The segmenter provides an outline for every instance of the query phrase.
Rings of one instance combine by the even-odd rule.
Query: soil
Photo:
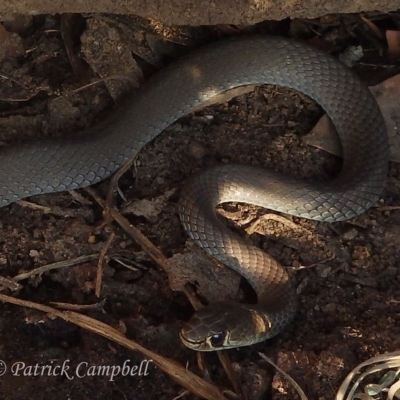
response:
[[[377,354],[396,350],[400,348],[399,210],[382,207],[397,205],[400,193],[398,164],[392,162],[386,189],[377,205],[359,217],[344,223],[324,224],[286,216],[279,218],[269,211],[245,204],[230,204],[223,207],[222,215],[230,219],[232,228],[245,234],[251,229],[250,239],[289,269],[299,290],[299,311],[290,326],[275,339],[247,348],[228,352],[248,398],[296,399],[294,389],[259,358],[259,352],[266,354],[295,379],[311,399],[332,399],[347,373],[361,362]],[[85,191],[79,191],[85,202],[68,193],[40,196],[29,200],[50,209],[35,209],[23,204],[13,204],[0,210],[1,277],[12,277],[40,266],[102,252],[112,229],[116,235],[107,251],[100,300],[94,294],[98,258],[71,267],[53,270],[21,283],[22,287],[14,296],[40,303],[100,304],[85,313],[121,330],[147,348],[173,359],[197,373],[196,354],[182,345],[179,338],[179,327],[193,312],[184,294],[170,290],[167,274],[117,225],[105,226],[102,211]],[[262,166],[307,179],[330,179],[340,170],[340,159],[305,144],[301,139],[314,125],[323,113],[319,106],[303,95],[281,87],[266,86],[223,104],[209,107],[181,119],[144,148],[132,169],[123,176],[119,186],[127,201],[115,195],[115,201],[127,218],[168,257],[185,252],[187,237],[180,224],[176,209],[180,189],[189,176],[206,167],[231,161]],[[131,37],[116,23],[102,17],[91,17],[80,29],[83,34],[81,53],[67,54],[64,40],[72,31],[56,19],[41,17],[29,23],[23,34],[10,38],[18,49],[30,49],[29,53],[4,57],[3,71],[10,79],[3,81],[0,128],[1,140],[8,143],[44,135],[74,132],[94,123],[121,96],[127,83],[142,79],[136,72],[130,78],[124,58],[144,29]],[[182,388],[149,362],[147,375],[124,377],[84,376],[33,376],[33,368],[10,374],[12,366],[61,365],[74,372],[77,367],[107,365],[140,365],[144,358],[96,335],[45,314],[4,303],[0,307],[0,357],[9,369],[1,378],[1,399],[118,399],[171,399],[184,392]],[[145,64],[144,75],[149,75],[169,60],[191,49],[175,37],[143,64],[144,56],[129,58],[129,69]],[[211,380],[222,390],[232,388],[214,354],[207,354],[206,361]],[[122,76],[112,88],[103,82],[78,90],[91,80],[103,78],[110,74]],[[132,213],[131,203],[147,199],[154,213]],[[369,54],[376,64],[387,62],[376,51]],[[109,181],[96,186],[99,193],[105,196]],[[197,43],[202,41],[192,33],[180,36]],[[88,61],[73,69],[71,61],[83,58]],[[153,32],[147,35],[158,45],[166,39],[156,38]],[[121,72],[108,71],[117,64],[121,64]],[[101,64],[94,64],[95,54],[101,55]],[[242,295],[248,291],[245,286],[235,290]],[[187,399],[195,397],[186,393],[182,398]]]

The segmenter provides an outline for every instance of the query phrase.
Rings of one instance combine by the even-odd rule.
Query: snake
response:
[[[218,217],[214,207],[224,202],[246,202],[294,216],[324,222],[343,221],[361,214],[377,202],[384,187],[388,169],[388,139],[383,116],[373,96],[356,75],[335,58],[300,41],[272,36],[243,36],[219,41],[203,46],[171,64],[150,78],[105,120],[82,132],[3,147],[0,153],[0,207],[33,195],[79,189],[95,184],[105,179],[138,154],[143,147],[178,119],[203,105],[215,96],[240,86],[269,84],[287,87],[305,94],[317,102],[332,120],[341,142],[343,157],[342,168],[336,177],[328,181],[314,182],[297,178],[251,165],[221,164],[193,176],[182,190],[178,206],[179,216],[185,230],[198,245],[219,261],[236,271],[248,281],[257,295],[257,302],[253,304],[223,301],[208,305],[200,310],[181,328],[180,335],[182,342],[191,349],[202,351],[218,350],[249,345],[263,341],[280,333],[294,317],[297,307],[296,289],[286,269],[268,254],[252,244],[244,237],[231,231]]]

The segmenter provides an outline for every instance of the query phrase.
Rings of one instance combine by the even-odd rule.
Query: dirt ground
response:
[[[259,357],[259,352],[266,354],[295,379],[312,400],[332,399],[347,373],[359,363],[379,353],[398,350],[400,346],[399,226],[400,210],[383,208],[398,205],[400,193],[400,167],[392,162],[386,188],[379,203],[360,217],[344,223],[323,224],[286,216],[279,218],[269,211],[242,204],[229,204],[220,212],[232,221],[231,226],[244,234],[251,229],[250,239],[290,269],[299,291],[299,311],[290,326],[275,339],[251,347],[228,351],[247,399],[296,399],[295,391]],[[54,134],[76,132],[94,123],[140,81],[192,47],[223,36],[254,30],[307,37],[312,29],[322,29],[319,22],[266,23],[250,28],[225,27],[151,30],[147,23],[106,16],[87,16],[61,20],[57,17],[41,16],[10,27],[3,33],[0,140],[6,143]],[[56,302],[84,305],[97,304],[85,313],[125,332],[127,336],[154,351],[175,360],[200,375],[195,354],[180,343],[179,328],[193,311],[183,293],[171,291],[166,273],[117,225],[105,226],[102,210],[85,191],[79,191],[81,198],[65,193],[35,197],[29,200],[43,207],[16,204],[0,209],[0,276],[12,277],[40,266],[102,252],[112,230],[116,234],[107,251],[100,298],[94,294],[98,257],[19,282],[23,286],[13,296],[45,304]],[[119,186],[127,201],[115,195],[115,200],[121,211],[168,258],[184,252],[190,243],[180,224],[176,209],[180,189],[188,177],[202,168],[229,161],[263,166],[308,179],[330,179],[340,168],[340,159],[305,144],[302,139],[324,113],[317,105],[303,95],[284,88],[266,86],[222,104],[203,109],[178,121],[142,150],[134,167],[122,177]],[[9,373],[13,365],[68,365],[71,372],[81,363],[92,365],[140,365],[143,357],[96,335],[42,313],[5,303],[0,305],[0,357],[9,369],[0,379],[2,399],[136,399],[171,399],[183,393],[184,389],[149,362],[147,375],[128,377],[117,375],[113,381],[103,376],[27,376]],[[348,44],[359,40],[368,48],[367,57],[357,70],[370,85],[387,75],[388,59],[362,35],[341,31],[342,23],[339,19],[325,31],[336,37],[329,45],[335,55]],[[205,360],[211,380],[222,390],[233,390],[215,355],[208,354]],[[105,197],[109,181],[95,187]],[[248,288],[232,288],[241,296]],[[399,66],[390,59],[392,74]],[[194,395],[186,393],[181,398],[190,400]],[[145,210],[137,211],[145,203]]]

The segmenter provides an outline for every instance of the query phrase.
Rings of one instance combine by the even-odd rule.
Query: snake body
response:
[[[275,260],[230,231],[217,219],[214,208],[219,203],[229,201],[247,202],[292,215],[327,222],[346,220],[360,214],[376,202],[384,186],[388,163],[388,143],[384,121],[374,98],[357,77],[335,59],[302,43],[275,37],[242,37],[209,45],[174,63],[151,79],[136,92],[104,122],[82,134],[39,141],[35,143],[6,147],[0,152],[0,207],[32,195],[78,189],[97,183],[111,175],[155,137],[175,121],[214,96],[235,87],[252,84],[273,84],[293,88],[309,96],[322,106],[332,120],[339,134],[343,151],[343,167],[338,177],[329,182],[317,183],[307,182],[248,166],[222,165],[205,172],[187,185],[182,194],[179,207],[180,218],[189,235],[206,251],[244,276],[254,288],[259,297],[256,306],[222,302],[203,309],[190,320],[181,331],[181,338],[187,346],[200,350],[212,350],[252,344],[277,334],[291,319],[295,311],[296,299],[295,292],[286,272]]]

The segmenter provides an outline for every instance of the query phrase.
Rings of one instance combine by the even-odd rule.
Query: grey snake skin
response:
[[[194,316],[181,331],[181,338],[187,346],[200,350],[212,350],[252,344],[275,335],[291,320],[296,308],[296,295],[285,269],[269,256],[226,228],[217,218],[214,209],[217,204],[228,201],[247,202],[292,215],[324,222],[342,221],[361,214],[376,202],[385,184],[388,165],[388,141],[383,117],[372,95],[354,74],[335,59],[302,43],[277,37],[243,37],[211,44],[176,62],[150,79],[104,122],[82,134],[6,147],[1,150],[0,206],[5,206],[20,199],[33,195],[77,189],[92,185],[110,176],[149,142],[175,121],[217,94],[239,86],[251,84],[273,84],[293,88],[311,97],[327,112],[337,129],[343,149],[343,169],[333,181],[320,183],[307,182],[249,166],[221,165],[203,173],[184,188],[179,206],[179,214],[184,227],[192,238],[209,253],[244,276],[254,288],[258,296],[258,304],[250,305],[223,303],[207,307]]]

